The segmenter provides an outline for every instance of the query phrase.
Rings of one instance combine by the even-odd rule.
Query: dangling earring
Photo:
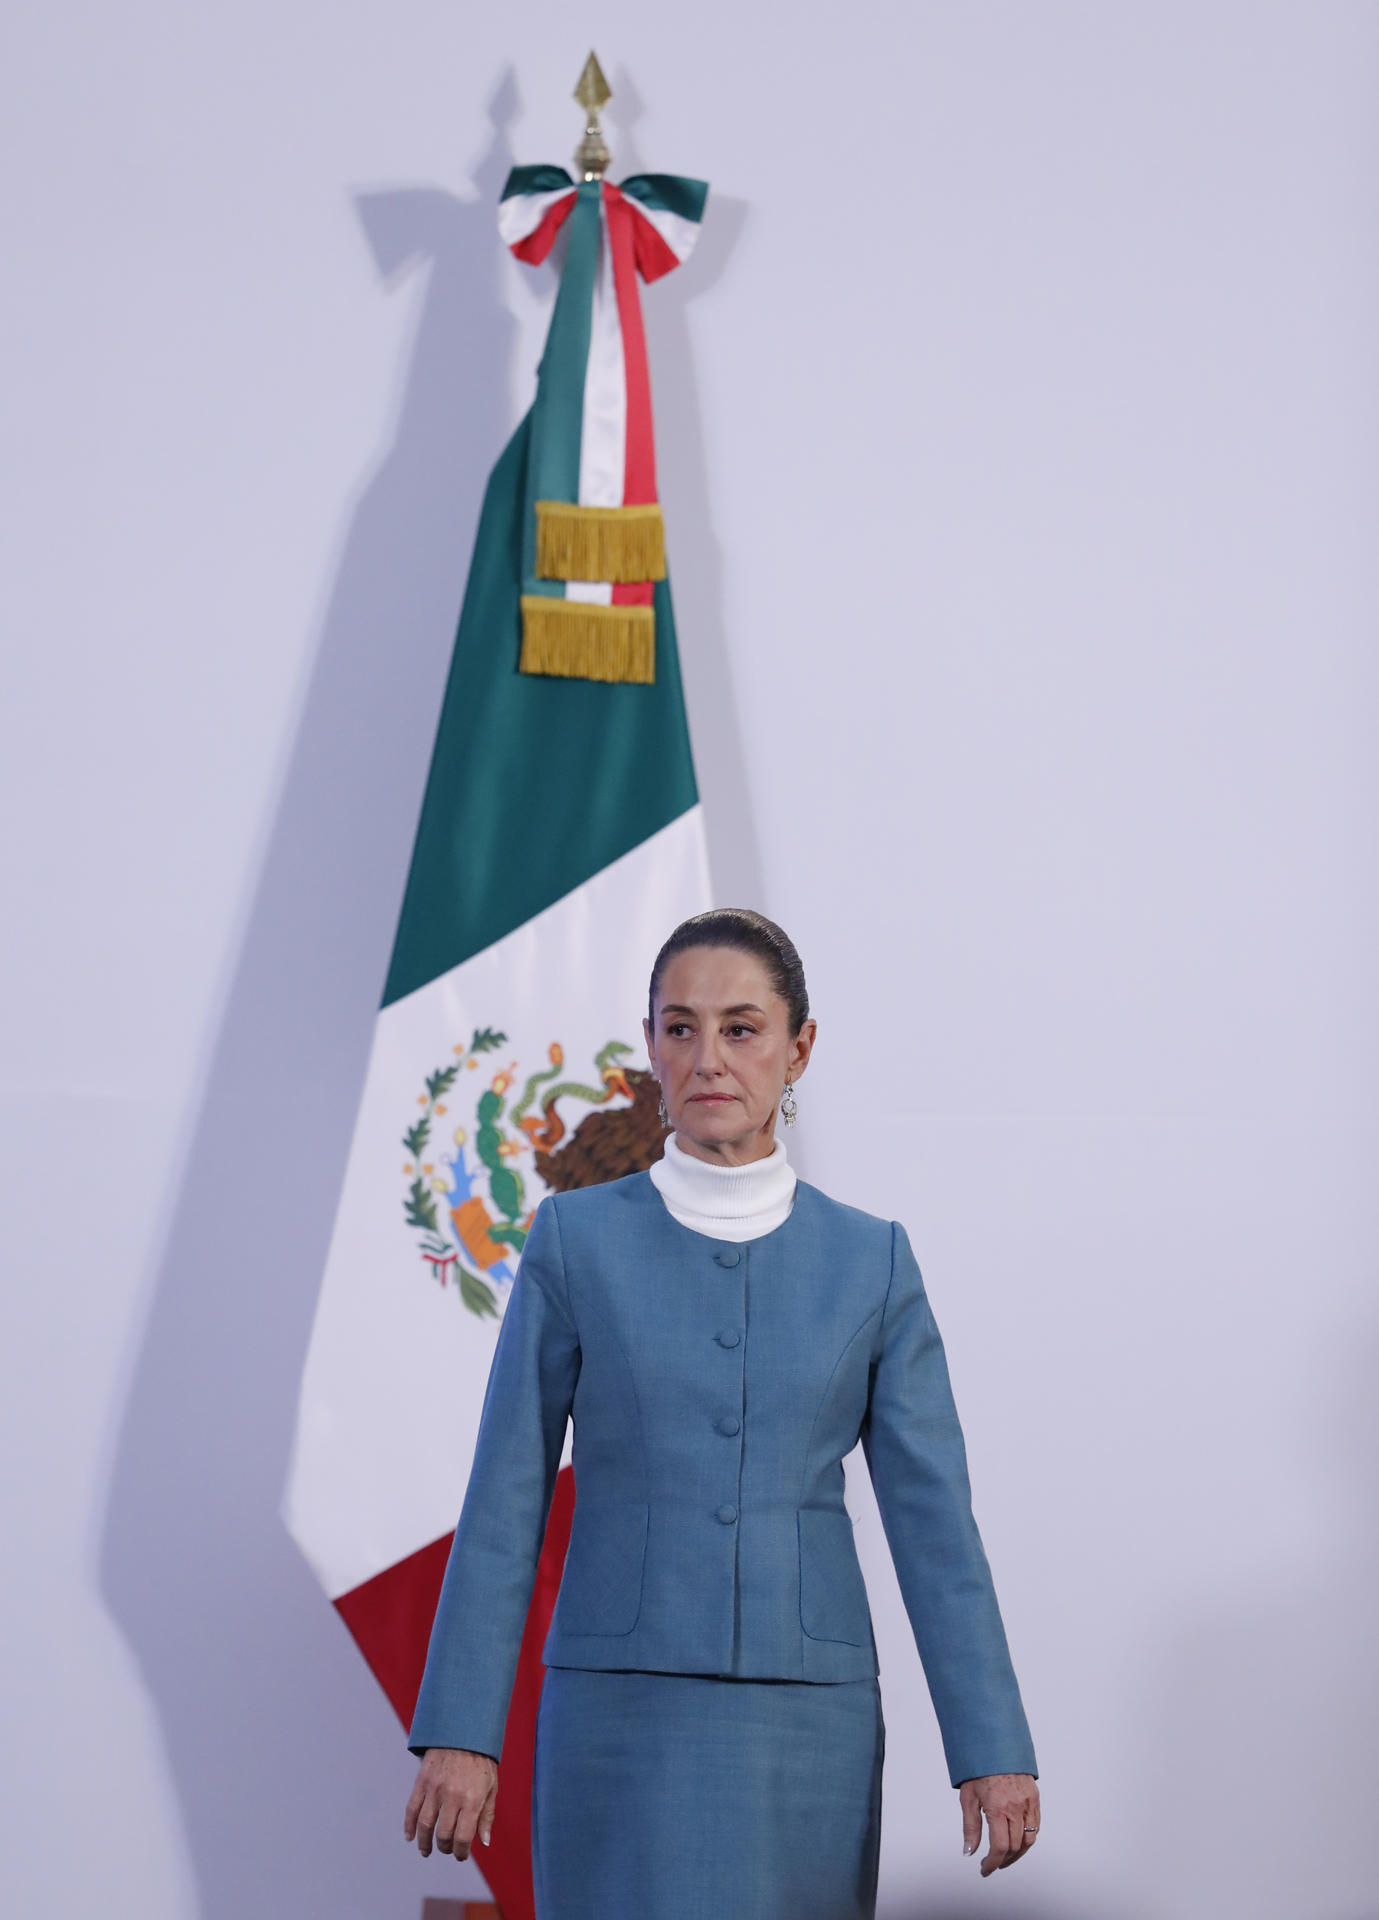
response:
[[[788,1082],[784,1086],[780,1100],[780,1111],[783,1122],[786,1126],[792,1126],[796,1123],[797,1113],[797,1098],[792,1084]]]
[[[658,1117],[660,1124],[663,1128],[668,1128],[670,1124],[670,1117],[665,1104],[663,1088],[659,1093],[658,1112]]]

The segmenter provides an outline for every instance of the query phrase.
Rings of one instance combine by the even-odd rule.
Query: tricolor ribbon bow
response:
[[[536,265],[547,257],[561,228],[568,228],[567,252],[538,379],[532,422],[524,511],[521,671],[613,681],[652,682],[655,677],[655,584],[666,577],[663,524],[657,493],[649,377],[637,276],[653,282],[686,260],[696,240],[709,188],[701,181],[660,174],[637,175],[617,186],[597,178],[577,183],[560,166],[515,167],[507,181],[498,214],[501,236],[519,259]]]

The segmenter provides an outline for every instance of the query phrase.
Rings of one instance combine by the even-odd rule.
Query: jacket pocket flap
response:
[[[648,1504],[581,1499],[577,1494],[569,1544],[551,1626],[553,1632],[602,1635],[626,1634],[635,1626],[640,1610],[649,1513]]]
[[[871,1645],[871,1618],[865,1583],[856,1553],[852,1519],[845,1511],[820,1508],[797,1509],[800,1565],[800,1609],[802,1629],[809,1638],[842,1642],[863,1647]]]

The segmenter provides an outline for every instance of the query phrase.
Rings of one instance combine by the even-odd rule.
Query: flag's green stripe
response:
[[[656,676],[654,685],[616,685],[519,673],[522,519],[531,421],[530,412],[499,459],[488,485],[384,997],[385,1006],[440,975],[518,927],[683,813],[698,799],[683,702],[668,582],[655,585]]]
[[[590,344],[593,296],[598,262],[601,188],[597,180],[581,184],[567,224],[568,250],[538,376],[530,455],[530,486],[524,548],[524,577],[535,579],[536,523],[534,504],[536,499],[578,500],[584,392]]]
[[[649,207],[666,211],[696,223],[701,223],[708,192],[708,183],[685,177],[660,174],[643,174],[619,182],[621,192]]]
[[[548,163],[526,166],[514,166],[509,173],[500,198],[504,200],[517,194],[555,191],[575,185],[572,177],[564,168]]]

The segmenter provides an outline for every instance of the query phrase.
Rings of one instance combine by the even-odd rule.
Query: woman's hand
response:
[[[441,1853],[452,1853],[458,1859],[468,1858],[476,1832],[481,1843],[488,1846],[496,1807],[499,1766],[489,1755],[469,1750],[431,1747],[424,1756],[405,1812],[404,1835],[409,1844],[415,1837],[422,1856],[430,1856],[433,1838]]]
[[[979,1868],[983,1877],[1020,1859],[1034,1843],[1041,1820],[1038,1782],[1030,1774],[1002,1774],[968,1779],[960,1784],[959,1791],[963,1817],[964,1853],[974,1853],[981,1842],[981,1816],[986,1811],[989,1846]]]

